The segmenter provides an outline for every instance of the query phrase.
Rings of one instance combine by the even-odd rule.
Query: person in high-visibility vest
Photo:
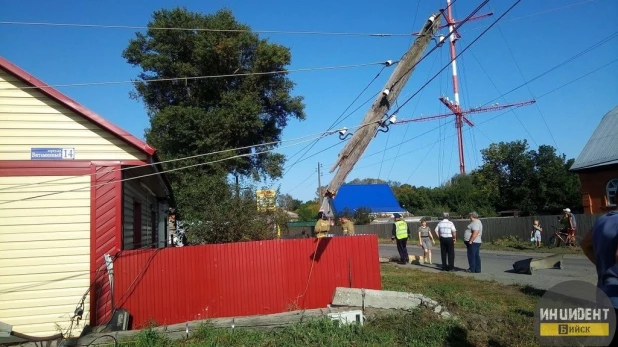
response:
[[[394,214],[395,222],[392,231],[392,236],[391,238],[394,242],[396,239],[397,248],[400,256],[400,260],[398,264],[409,264],[409,257],[407,249],[407,242],[410,236],[408,224],[403,220],[401,215],[397,213]]]

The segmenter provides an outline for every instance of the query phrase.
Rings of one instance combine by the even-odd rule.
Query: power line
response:
[[[502,92],[500,90],[494,81],[484,67],[473,51],[470,51],[470,52],[472,56],[478,64],[481,69],[489,80],[490,82],[499,94]],[[515,111],[511,108],[510,110],[523,128],[528,135],[531,140],[538,146],[537,142],[534,139],[534,138],[529,131]],[[504,101],[506,101],[506,97],[503,97]]]
[[[102,186],[114,183],[127,181],[161,174],[196,167],[212,164],[238,158],[252,156],[262,154],[295,146],[305,142],[312,141],[313,137],[294,144],[279,148],[275,148],[252,153],[246,153],[207,162],[194,164],[185,166],[142,175],[118,180],[111,180],[108,182],[93,185],[86,187],[67,190],[49,193],[31,197],[21,199],[11,200],[0,202],[0,206],[12,202],[17,202],[64,193],[78,191]],[[366,124],[362,124],[353,128],[361,128],[375,123],[374,121]],[[91,174],[78,176],[76,177],[82,177],[91,176]],[[334,145],[340,144],[339,142]],[[181,158],[176,160],[182,160]],[[335,133],[336,131],[331,133]]]
[[[385,64],[378,73],[367,85],[356,97],[346,108],[336,120],[331,124],[327,130],[330,130],[339,123],[337,123],[341,118],[348,110],[362,95],[380,75],[387,66]],[[294,163],[290,165],[284,174],[288,172],[306,155],[306,153],[310,151],[318,142],[322,138],[317,138],[313,143],[308,145],[304,147],[289,158],[290,159],[294,157],[304,150],[309,147]],[[357,110],[351,113],[346,116],[341,121],[345,120],[352,114]],[[393,65],[398,62],[391,64]]]
[[[294,142],[309,138],[312,140],[316,137],[321,137],[325,135],[329,135],[333,133],[332,131],[324,131],[317,133],[311,134],[288,140],[281,140],[268,142],[255,145],[245,146],[236,148],[228,149],[206,153],[184,157],[161,161],[148,164],[133,166],[110,170],[108,173],[127,170],[162,164],[198,158],[218,154],[235,151],[255,148],[279,144],[287,142]],[[26,187],[35,185],[40,186],[43,184],[63,181],[77,177],[84,177],[96,175],[96,173],[92,173],[83,175],[54,179],[36,183],[31,183],[18,185],[2,188],[0,188],[0,191],[10,189]],[[353,128],[357,128],[367,126],[362,124],[361,125]]]
[[[505,20],[502,23],[504,24],[524,19],[547,13],[553,12],[564,9],[573,7],[592,2],[597,1],[598,0],[587,0],[581,2],[567,5],[538,12],[527,15]],[[463,32],[468,32],[486,27],[487,26],[480,26],[475,27],[462,31]]]
[[[504,34],[499,25],[497,25],[498,31],[503,39],[512,58],[521,76],[523,81],[526,82],[526,79],[520,66],[516,59],[514,54]],[[535,105],[550,135],[550,136],[553,141],[557,149],[558,146],[549,126],[548,125],[545,117],[538,104],[536,102]],[[534,100],[534,95],[531,89],[529,84],[527,84],[527,88],[529,92]]]
[[[426,78],[429,78],[430,74],[434,67],[436,62],[438,59],[438,55],[435,55],[434,60],[431,67],[430,68]],[[420,101],[424,93],[424,89],[420,95],[420,96],[412,113],[413,114],[415,114],[418,107],[420,103]],[[408,131],[411,123],[407,123],[406,126],[403,137],[404,141],[407,136]],[[389,171],[387,178],[390,178],[390,176],[394,167],[395,163],[394,161]],[[400,145],[397,150],[396,156],[397,155],[398,155],[402,147],[401,145]]]
[[[380,37],[408,37],[413,35],[409,33],[370,33],[348,32],[307,31],[266,30],[236,29],[193,28],[173,27],[136,26],[128,25],[114,25],[92,24],[66,23],[40,22],[6,21],[0,21],[0,25],[38,26],[62,27],[85,28],[114,29],[148,30],[161,31],[181,31],[202,32],[225,33],[245,33],[268,34],[284,34],[307,35],[342,36],[357,36]]]
[[[317,171],[317,169],[313,171],[307,178],[302,181],[296,186],[287,192],[287,194],[289,194],[293,191],[299,187],[311,178]]]
[[[463,20],[459,24],[455,26],[455,30],[451,32],[444,36],[443,41],[447,39],[456,32],[458,28],[464,24],[478,12],[489,0],[485,0]],[[436,44],[432,49],[419,59],[419,61],[414,64],[399,78],[393,82],[393,86],[394,85],[400,82],[402,78],[412,71],[413,69],[425,59],[434,51],[442,45]],[[372,100],[382,92],[379,91],[358,107],[350,114],[348,116],[354,113],[361,107],[368,102]],[[457,0],[453,0],[446,8],[447,10],[450,6],[454,5]],[[444,9],[442,12],[442,16],[444,16]],[[425,87],[425,84],[421,89]]]
[[[405,183],[408,183],[411,178],[431,152],[437,143],[438,142],[434,142],[431,148],[425,155],[421,160],[416,167],[408,177]]]
[[[618,37],[618,31],[596,43],[588,47],[576,54],[538,75],[524,83],[482,105],[483,106],[490,104],[503,97],[529,84],[561,67],[586,54],[589,53],[605,44],[606,43]]]
[[[86,187],[77,188],[44,194],[26,198],[11,200],[0,202],[0,205],[4,205],[13,202],[25,201],[48,196],[94,188],[120,182],[123,182],[146,177],[182,170],[195,167],[203,166],[238,158],[252,156],[262,154],[289,147],[295,146],[304,142],[312,141],[314,139],[309,139],[301,142],[280,148],[271,149],[253,153],[249,153],[237,155],[225,158],[202,163],[199,163],[153,173],[146,174],[117,180],[111,180],[108,182],[93,185],[89,185]]]
[[[604,68],[617,62],[618,62],[618,59],[615,59],[611,61],[587,73],[581,76],[562,85],[539,96],[536,98],[538,99],[550,94],[571,84],[582,79]]]
[[[0,89],[1,90],[9,90],[16,89],[20,90],[29,89],[37,89],[54,88],[69,87],[92,86],[125,84],[146,83],[157,82],[182,81],[210,79],[234,77],[240,77],[264,75],[284,74],[288,73],[318,71],[355,68],[387,64],[383,61],[381,62],[365,63],[348,65],[308,68],[303,68],[262,72],[253,72],[233,74],[210,75],[198,76],[175,77],[169,78],[155,78],[143,80],[132,80],[118,81],[96,82],[76,83],[66,84],[60,84],[41,86],[11,87]]]
[[[0,25],[33,26],[66,27],[81,28],[104,29],[154,30],[161,31],[180,31],[230,33],[238,33],[277,34],[304,35],[339,36],[378,37],[408,37],[416,35],[409,33],[371,33],[349,32],[308,31],[280,30],[261,30],[239,29],[223,29],[201,28],[165,27],[135,26],[137,25],[115,25],[93,24],[67,23],[39,22],[15,21],[0,21]],[[506,23],[528,18],[564,9],[569,8],[596,1],[597,0],[587,0],[581,2],[558,7],[503,21]],[[482,28],[485,26],[478,26],[464,31],[466,32]],[[421,1],[417,1],[417,10],[415,13],[415,19],[419,5]]]
[[[488,27],[468,45],[452,59],[450,59],[448,64],[446,65],[436,74],[428,81],[415,93],[403,103],[393,112],[390,114],[395,114],[411,100],[415,96],[419,93],[421,89],[425,87],[432,81],[454,61],[466,51],[477,41],[495,25],[501,19],[512,10],[515,6],[521,2],[521,0],[516,0],[514,4],[508,9]],[[456,27],[453,31],[454,32],[458,31]]]
[[[618,58],[617,58],[591,71],[559,86],[545,93],[538,96],[537,100],[555,92],[586,77],[596,72],[601,70],[606,67],[618,62]],[[426,135],[446,125],[454,122],[454,119],[446,123],[439,126],[423,133],[411,139],[403,142],[408,142],[419,137]],[[477,124],[476,125],[475,129],[480,130],[478,126],[489,122],[510,112],[510,110],[501,113],[484,121]],[[417,148],[413,150],[385,160],[386,161],[390,161],[402,156],[406,155],[427,147],[433,145],[431,144],[425,146]],[[375,162],[375,163],[364,166],[358,169],[369,167],[379,164],[379,162]],[[363,159],[373,156],[381,152],[379,151],[363,157]],[[441,139],[433,143],[438,143],[443,140]],[[447,137],[450,138],[456,136],[456,134]],[[396,145],[390,148],[398,146]]]

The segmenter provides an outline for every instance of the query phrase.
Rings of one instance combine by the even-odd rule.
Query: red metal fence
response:
[[[324,307],[331,302],[335,287],[349,287],[373,289],[381,289],[381,279],[378,255],[378,241],[376,235],[360,235],[351,237],[338,237],[315,239],[274,240],[132,251],[123,252],[114,262],[115,283],[114,290],[114,305],[128,310],[132,318],[131,328],[136,329],[152,321],[159,325],[181,323],[186,321],[213,318],[277,313],[302,308],[308,309]]]

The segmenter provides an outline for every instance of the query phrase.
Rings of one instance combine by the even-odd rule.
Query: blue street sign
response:
[[[75,159],[75,152],[74,148],[31,148],[31,160],[68,160]]]

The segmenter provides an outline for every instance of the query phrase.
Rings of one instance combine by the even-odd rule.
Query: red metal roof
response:
[[[115,135],[119,138],[150,156],[154,155],[156,149],[105,119],[94,112],[81,105],[47,84],[33,76],[11,62],[0,56],[0,67],[32,86],[37,87],[38,91],[47,95],[73,111],[111,133]]]

